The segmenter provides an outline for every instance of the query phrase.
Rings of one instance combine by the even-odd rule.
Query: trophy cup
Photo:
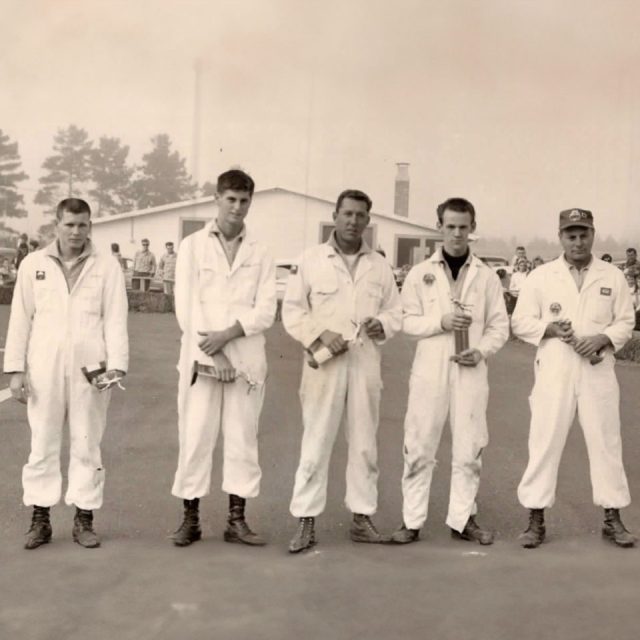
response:
[[[560,319],[559,316],[562,309],[560,303],[552,303],[549,309],[554,319],[553,322],[564,329],[572,329],[572,324],[570,319]],[[590,356],[589,361],[591,365],[595,365],[603,361],[604,357],[602,354],[602,350],[601,350]],[[577,336],[574,335],[566,342],[574,348],[578,340]]]
[[[468,327],[464,329],[454,329],[455,355],[458,355],[469,348],[469,332]],[[471,308],[471,305],[463,303],[459,300],[452,298],[452,303],[456,311],[463,315],[467,315]]]

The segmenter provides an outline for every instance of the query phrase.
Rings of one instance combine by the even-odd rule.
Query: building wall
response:
[[[324,225],[332,225],[333,204],[325,201],[282,190],[256,192],[247,220],[247,226],[267,244],[276,260],[293,260],[305,249],[322,241],[322,229]],[[150,238],[151,250],[159,257],[164,252],[164,243],[171,239],[177,246],[181,238],[182,219],[209,220],[217,214],[213,202],[205,202],[120,220],[116,217],[101,219],[93,228],[92,236],[98,249],[108,252],[111,242],[119,242],[123,257],[132,257],[139,248],[142,237]],[[382,248],[391,264],[396,265],[397,238],[409,236],[419,237],[423,245],[434,234],[417,226],[373,215],[371,220],[373,248]]]

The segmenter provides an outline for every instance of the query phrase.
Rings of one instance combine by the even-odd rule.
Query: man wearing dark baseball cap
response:
[[[614,370],[614,353],[630,339],[635,321],[631,297],[623,274],[615,266],[593,257],[592,250],[595,233],[593,214],[586,209],[572,208],[559,213],[559,239],[564,252],[560,257],[537,268],[523,283],[512,319],[512,329],[516,336],[538,347],[535,359],[535,383],[530,397],[531,415],[528,465],[518,488],[518,497],[522,505],[529,510],[529,526],[519,539],[524,548],[537,548],[545,539],[544,509],[554,505],[559,464],[568,433],[577,411],[587,446],[594,503],[604,508],[603,537],[622,547],[633,547],[636,539],[625,529],[618,510],[630,504],[628,484],[623,466],[620,434],[619,389]]]

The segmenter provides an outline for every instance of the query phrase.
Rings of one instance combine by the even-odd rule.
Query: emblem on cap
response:
[[[423,282],[428,285],[432,285],[435,281],[435,277],[434,274],[430,273],[426,273],[423,277]]]
[[[578,221],[584,217],[582,212],[577,209],[574,209],[570,211],[569,215],[569,219],[572,221]]]
[[[554,302],[552,302],[549,308],[550,312],[554,315],[559,315],[562,309],[560,303]]]

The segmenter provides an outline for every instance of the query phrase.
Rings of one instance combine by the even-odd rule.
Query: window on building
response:
[[[204,227],[207,221],[202,219],[190,219],[182,218],[180,222],[181,226],[180,230],[181,232],[180,236],[182,240],[183,239],[188,236],[198,231]]]

